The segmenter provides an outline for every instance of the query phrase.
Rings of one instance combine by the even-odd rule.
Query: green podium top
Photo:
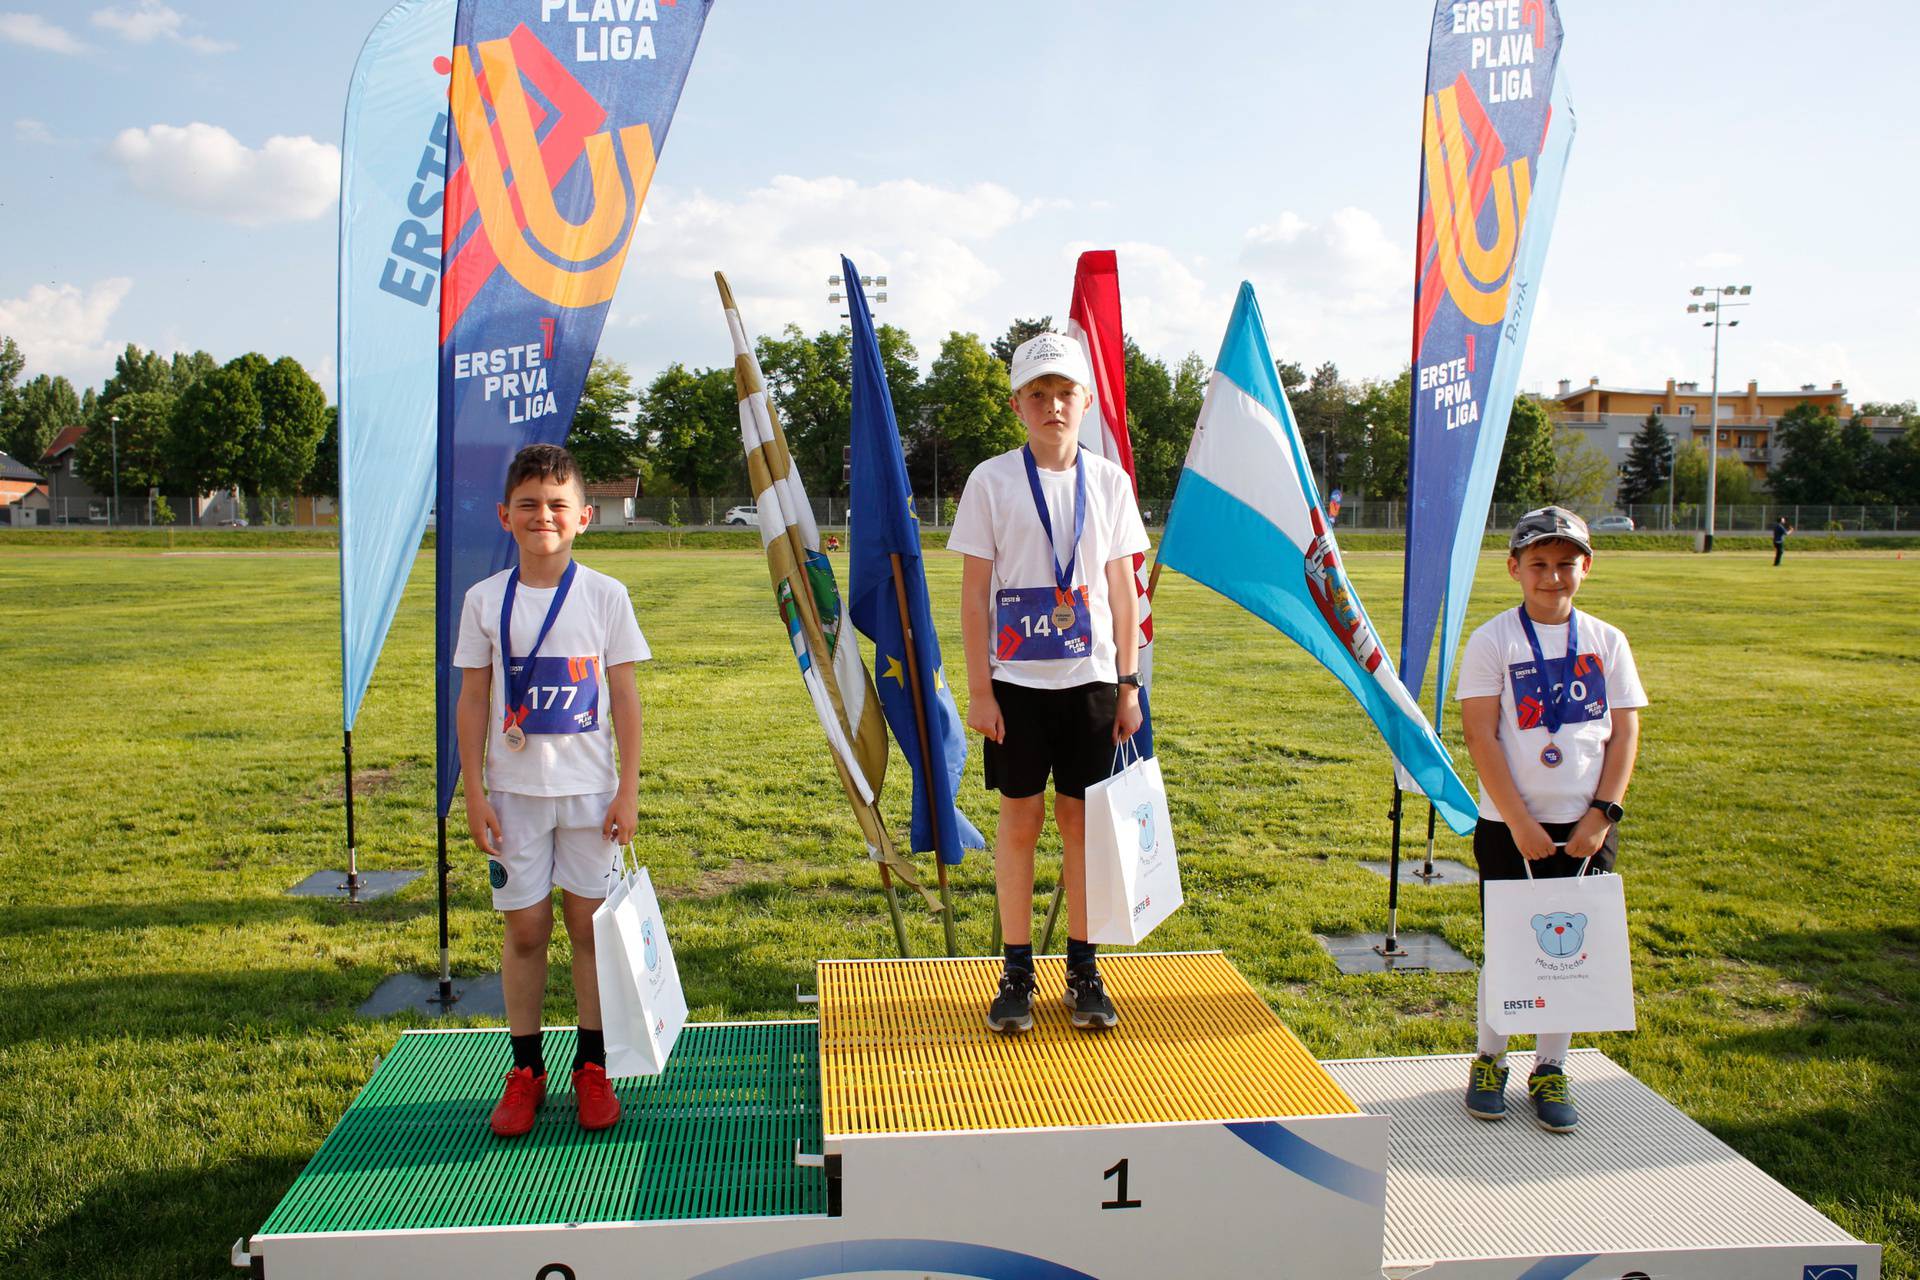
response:
[[[495,1138],[486,1125],[511,1057],[506,1030],[405,1032],[257,1235],[820,1214],[827,1210],[823,1169],[795,1166],[795,1148],[818,1154],[822,1133],[817,1023],[785,1023],[687,1025],[662,1076],[614,1082],[625,1113],[617,1127],[594,1135],[579,1130],[565,1073],[576,1040],[571,1028],[546,1032],[550,1090],[533,1132],[511,1141]]]

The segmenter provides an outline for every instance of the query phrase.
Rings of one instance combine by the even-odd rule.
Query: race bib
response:
[[[1031,588],[1003,588],[996,595],[996,653],[1001,662],[1090,658],[1092,649],[1090,605],[1084,585],[1064,593],[1051,585]],[[1064,604],[1073,610],[1071,622],[1056,621],[1056,613]]]
[[[1601,720],[1607,713],[1608,707],[1604,673],[1600,659],[1596,654],[1582,653],[1572,660],[1570,673],[1567,658],[1548,658],[1543,664],[1530,660],[1509,667],[1517,723],[1522,730],[1544,725],[1544,713],[1548,696],[1563,688],[1563,725]]]
[[[526,715],[518,722],[524,733],[569,734],[595,731],[599,726],[600,677],[599,658],[590,656],[577,658],[540,656],[533,660],[532,676],[522,703]],[[524,660],[512,664],[511,673],[516,684],[522,677],[525,667]]]

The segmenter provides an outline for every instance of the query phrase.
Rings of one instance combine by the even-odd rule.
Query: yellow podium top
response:
[[[1119,954],[1101,957],[1101,971],[1121,1016],[1119,1026],[1099,1032],[1075,1029],[1061,1000],[1066,968],[1061,957],[1039,958],[1034,1029],[1016,1037],[988,1031],[983,1020],[1003,963],[997,958],[823,961],[818,966],[821,1064],[825,1137],[1358,1114],[1359,1108],[1219,952]]]

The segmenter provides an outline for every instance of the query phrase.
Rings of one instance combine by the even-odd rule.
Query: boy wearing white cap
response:
[[[1137,606],[1131,557],[1150,545],[1127,476],[1119,466],[1079,447],[1079,428],[1091,400],[1091,368],[1077,341],[1046,331],[1018,347],[1011,362],[1012,407],[1026,428],[1027,444],[979,464],[967,480],[947,546],[963,554],[962,625],[969,684],[968,726],[984,735],[985,785],[1002,793],[993,859],[1007,962],[986,1020],[995,1031],[1018,1032],[1031,1028],[1035,974],[1031,930],[1035,848],[1046,817],[1045,792],[1050,774],[1054,785],[1054,818],[1061,835],[1069,927],[1066,1003],[1078,1028],[1111,1028],[1119,1018],[1101,980],[1086,932],[1084,790],[1110,775],[1115,748],[1140,726]]]

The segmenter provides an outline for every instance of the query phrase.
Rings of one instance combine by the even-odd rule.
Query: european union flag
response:
[[[936,849],[944,862],[958,865],[966,848],[986,848],[986,840],[958,809],[954,799],[967,754],[964,727],[944,677],[940,649],[929,606],[917,515],[913,507],[899,434],[871,316],[854,264],[842,257],[852,327],[851,512],[851,562],[849,612],[854,625],[874,645],[874,676],[885,717],[914,777],[910,846],[917,853]],[[937,763],[929,770],[921,750],[923,713],[925,738]],[[903,627],[901,599],[904,592],[906,623]]]

